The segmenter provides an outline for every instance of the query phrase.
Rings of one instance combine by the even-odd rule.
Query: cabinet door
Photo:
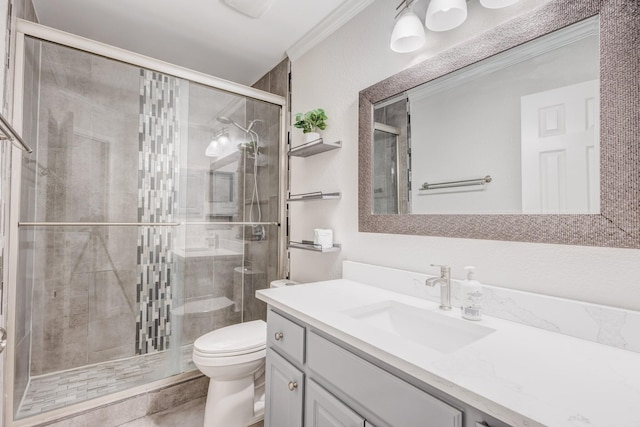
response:
[[[266,362],[266,389],[265,416],[265,427],[302,427],[304,375],[297,369],[274,351],[268,347]]]
[[[364,427],[364,419],[312,380],[309,380],[306,385],[305,423],[305,427]]]

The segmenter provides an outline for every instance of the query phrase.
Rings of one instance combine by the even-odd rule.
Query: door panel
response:
[[[265,413],[265,427],[302,427],[303,392],[304,384],[304,374],[271,349],[267,349],[266,372],[266,383],[267,387]]]
[[[364,427],[364,419],[312,380],[308,380],[306,387],[305,422],[305,427]]]
[[[522,213],[600,213],[599,190],[599,123],[597,119],[599,114],[598,79],[521,97],[522,151]]]

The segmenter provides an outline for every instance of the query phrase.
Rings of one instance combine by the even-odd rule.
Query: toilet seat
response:
[[[253,352],[231,356],[217,356],[209,354],[201,354],[194,349],[192,356],[192,359],[196,366],[211,367],[220,367],[225,366],[238,365],[263,359],[266,357],[266,348]]]
[[[257,353],[264,352],[266,345],[266,323],[261,320],[256,320],[250,322],[242,323],[229,326],[210,332],[200,337],[194,342],[193,353],[202,358],[228,358],[242,356],[248,356]]]
[[[240,356],[253,353],[258,352],[266,348],[266,344],[263,344],[251,349],[229,352],[222,352],[218,353],[210,351],[202,351],[194,347],[193,352],[195,354],[197,354],[202,357],[209,357],[216,358],[233,357]]]

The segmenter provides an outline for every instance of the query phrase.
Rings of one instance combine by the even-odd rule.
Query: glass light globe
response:
[[[496,9],[506,7],[514,4],[518,2],[520,0],[480,0],[480,3],[483,7],[491,9]]]
[[[407,8],[401,15],[395,25],[391,37],[390,48],[394,51],[400,53],[405,53],[414,51],[423,46],[426,40],[424,28],[421,21],[414,12]]]
[[[428,7],[425,20],[425,24],[427,28],[433,31],[447,31],[455,28],[462,24],[466,19],[467,15],[467,9],[466,0],[431,0]]]
[[[205,156],[210,157],[217,157],[218,155],[218,143],[216,139],[212,139],[205,151]]]

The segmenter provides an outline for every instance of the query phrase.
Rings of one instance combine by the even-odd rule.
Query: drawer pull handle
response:
[[[288,383],[288,387],[290,391],[294,391],[298,386],[297,382],[292,381]]]
[[[275,335],[275,340],[278,341],[282,339],[284,335],[283,334],[282,332],[276,332]]]

